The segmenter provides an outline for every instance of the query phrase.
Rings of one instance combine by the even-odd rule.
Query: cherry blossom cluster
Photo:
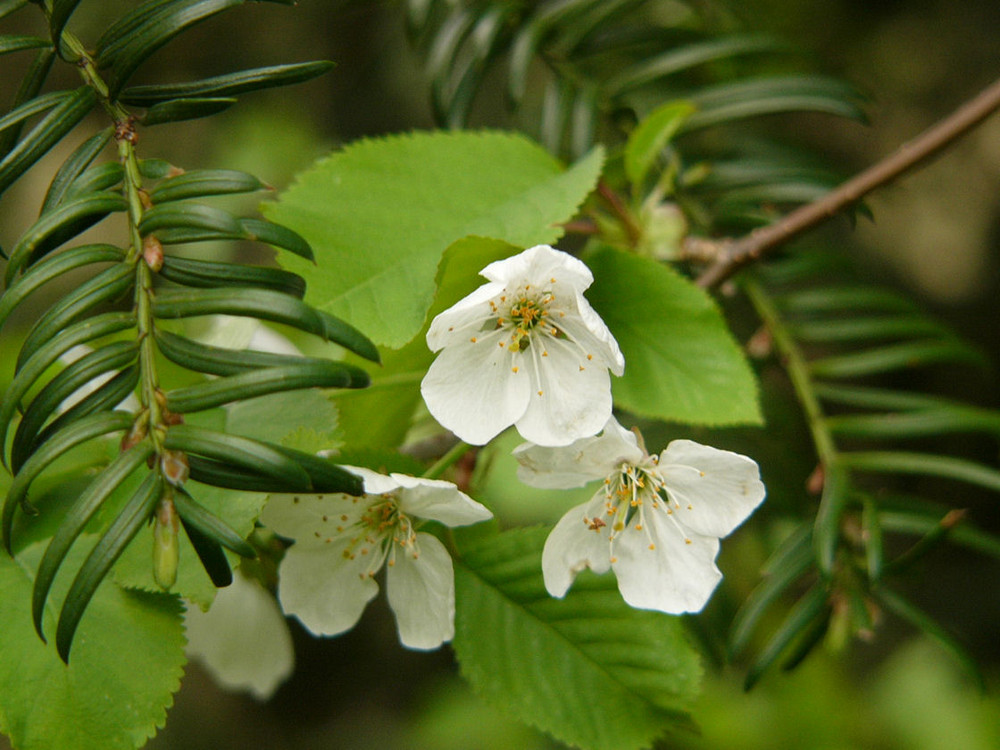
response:
[[[660,455],[647,455],[637,434],[623,429],[612,415],[611,375],[622,376],[626,362],[613,335],[583,295],[594,279],[583,261],[542,244],[482,269],[487,283],[433,319],[426,336],[431,351],[440,352],[421,383],[421,392],[431,415],[463,441],[481,446],[513,425],[527,442],[515,449],[521,481],[541,488],[570,488],[601,481],[591,500],[567,512],[547,538],[541,562],[545,585],[552,597],[564,597],[577,574],[586,567],[598,573],[614,570],[623,599],[633,607],[676,613],[700,611],[722,577],[715,563],[720,539],[734,530],[765,498],[757,465],[747,457],[684,440],[672,441]],[[279,599],[284,613],[295,615],[313,634],[334,635],[352,628],[378,590],[374,575],[386,567],[385,585],[403,646],[431,650],[454,637],[454,579],[451,555],[440,539],[420,528],[429,521],[456,527],[491,519],[492,512],[448,482],[346,466],[364,479],[363,497],[275,495],[265,508],[260,520],[279,535],[294,540],[280,567]]]

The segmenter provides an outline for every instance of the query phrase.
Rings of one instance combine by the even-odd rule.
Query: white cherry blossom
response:
[[[259,700],[267,700],[294,669],[294,653],[292,640],[286,621],[273,596],[257,581],[246,577],[237,570],[230,586],[219,589],[209,611],[203,612],[195,603],[188,603],[185,622],[187,640],[186,655],[199,661],[220,685],[227,689],[248,691]]]
[[[591,272],[579,259],[541,244],[508,259],[491,263],[481,273],[489,282],[433,319],[426,338],[431,351],[441,351],[424,378],[420,389],[430,412],[440,423],[468,443],[482,445],[513,424],[524,438],[541,445],[559,446],[598,432],[611,414],[612,402],[609,371],[621,376],[625,363],[614,337],[581,293],[594,281]]]
[[[387,476],[362,468],[347,466],[348,470],[362,477],[366,494],[358,498],[341,494],[317,495],[277,495],[270,498],[260,520],[278,534],[295,540],[280,565],[278,594],[284,613],[294,615],[315,635],[336,635],[351,629],[379,588],[373,577],[383,566],[387,567],[386,581],[388,601],[396,617],[401,643],[412,649],[431,650],[454,637],[454,581],[451,555],[435,536],[418,530],[423,520],[437,521],[448,526],[470,525],[492,517],[491,512],[447,482],[393,473]]]
[[[564,597],[579,571],[588,568],[598,573],[614,570],[623,599],[633,607],[677,614],[702,610],[722,576],[715,563],[720,540],[740,525],[765,498],[757,464],[748,457],[685,440],[674,440],[658,456],[646,454],[635,434],[624,429],[611,417],[601,434],[558,449],[525,443],[515,449],[519,479],[530,485],[545,488],[571,488],[599,479],[604,481],[591,500],[573,508],[562,517],[546,540],[542,561],[545,584],[551,596]]]

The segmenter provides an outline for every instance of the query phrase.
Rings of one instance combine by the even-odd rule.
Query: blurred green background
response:
[[[934,553],[908,592],[954,631],[983,663],[994,691],[982,697],[945,654],[890,617],[883,622],[873,644],[854,643],[839,654],[816,653],[794,674],[770,673],[751,694],[743,694],[741,665],[708,668],[705,693],[694,711],[704,736],[666,739],[662,747],[929,750],[1000,748],[1000,701],[996,696],[1000,658],[1000,567],[995,561],[948,549]],[[262,2],[215,18],[161,51],[139,82],[173,81],[279,62],[326,58],[339,64],[329,76],[299,86],[251,95],[221,116],[142,132],[141,151],[187,167],[224,167],[250,170],[281,190],[298,171],[334,147],[359,137],[433,126],[419,60],[406,41],[401,3],[302,0],[294,10]],[[379,597],[353,632],[336,639],[312,640],[292,621],[297,650],[296,672],[268,704],[218,690],[197,664],[191,665],[166,727],[148,746],[158,750],[364,748],[463,750],[557,747],[548,740],[482,704],[461,680],[448,650],[422,655],[399,648],[391,615]],[[912,137],[1000,75],[1000,4],[993,0],[886,0],[743,0],[730,9],[751,29],[776,32],[796,43],[824,71],[847,78],[870,97],[871,126],[814,118],[793,137],[813,144],[845,175],[864,167]],[[930,166],[873,196],[875,223],[836,221],[800,243],[826,245],[854,256],[866,274],[910,290],[919,300],[1000,361],[997,304],[1000,282],[1000,116],[995,116]],[[702,619],[709,625],[723,624],[755,583],[770,531],[758,517],[726,544],[720,563],[727,581]],[[0,246],[9,247],[34,216],[52,171],[78,139],[72,137],[8,193],[0,204]],[[797,417],[775,410],[757,455],[777,503],[781,485],[802,487],[809,465],[767,461],[768,442],[776,455],[802,436]],[[109,19],[133,4],[119,0],[84,0],[72,27],[83,39],[95,39]],[[984,405],[1000,406],[995,376],[970,382],[921,382],[923,387],[956,393]],[[996,497],[952,497],[953,504],[974,507],[977,523],[1000,530]],[[19,61],[6,57],[0,83],[0,102],[8,102],[20,77]],[[774,373],[765,373],[765,390],[788,400]],[[500,111],[479,116],[483,125],[503,119]],[[743,435],[721,437],[739,443]]]

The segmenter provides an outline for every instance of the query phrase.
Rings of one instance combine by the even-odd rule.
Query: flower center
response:
[[[384,563],[394,567],[397,549],[402,549],[415,559],[419,557],[416,531],[413,523],[409,516],[400,510],[398,500],[391,492],[380,496],[364,496],[373,501],[360,515],[354,525],[357,535],[353,537],[343,553],[345,558],[353,560],[358,554],[366,556],[370,555],[370,563],[361,577],[373,577]]]
[[[551,291],[534,292],[530,284],[525,284],[515,295],[504,294],[495,302],[490,303],[494,313],[497,315],[495,325],[496,329],[507,329],[510,333],[510,341],[508,347],[510,351],[523,351],[530,346],[532,334],[542,332],[558,337],[562,332],[547,320],[549,316],[549,308],[555,298]]]
[[[604,515],[591,518],[584,517],[584,522],[590,530],[605,534],[612,549],[617,538],[626,529],[644,534],[648,541],[648,549],[655,550],[656,542],[651,529],[647,528],[647,513],[664,512],[690,545],[690,540],[674,516],[674,507],[682,507],[668,496],[665,483],[658,470],[656,456],[647,456],[638,464],[623,462],[618,469],[604,480]],[[612,551],[611,562],[617,561]]]

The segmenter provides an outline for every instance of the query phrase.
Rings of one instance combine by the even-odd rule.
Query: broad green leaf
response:
[[[240,401],[227,407],[226,432],[280,445],[292,433],[301,429],[308,429],[324,437],[325,443],[311,448],[308,452],[314,452],[332,447],[338,418],[337,411],[329,399],[316,390],[297,393],[278,393]]]
[[[549,598],[541,576],[541,552],[547,529],[533,528],[505,532],[467,551],[456,564],[456,632],[453,644],[463,674],[481,694],[519,719],[538,727],[566,743],[591,750],[625,750],[644,747],[668,731],[692,727],[686,709],[698,691],[701,672],[697,654],[686,641],[681,618],[629,608],[619,596],[614,575],[581,574],[564,600]]]
[[[342,436],[350,447],[392,447],[400,445],[412,425],[414,413],[421,402],[420,383],[434,356],[427,346],[424,335],[433,317],[476,289],[485,281],[478,273],[489,263],[510,256],[519,250],[514,246],[498,240],[470,237],[454,242],[445,252],[438,269],[437,280],[438,291],[420,333],[402,349],[384,352],[382,366],[371,373],[372,383],[367,389],[337,392],[333,395],[339,411]]]
[[[467,235],[498,238],[519,247],[555,242],[563,233],[558,223],[569,220],[595,183],[604,157],[597,149],[568,170],[538,146],[522,136],[497,132],[423,133],[357,142],[315,164],[276,203],[264,206],[267,215],[304,236],[315,252],[318,268],[294,258],[282,258],[283,265],[309,277],[308,301],[362,327],[376,343],[396,349],[412,339],[421,327],[434,296],[435,273],[445,248]]]
[[[638,415],[693,424],[724,425],[761,423],[756,379],[716,305],[706,293],[671,269],[648,259],[603,247],[585,258],[596,279],[586,296],[616,337],[626,361],[624,377],[612,379],[616,404]]]
[[[79,628],[71,666],[64,665],[52,644],[46,645],[35,634],[30,615],[32,576],[45,545],[37,544],[19,553],[16,560],[0,554],[0,685],[0,729],[18,750],[130,750],[142,746],[166,720],[166,712],[179,685],[184,662],[181,608],[177,597],[126,591],[108,582],[98,589]],[[49,605],[46,630],[54,632],[54,617],[69,582],[69,576],[59,576]],[[74,551],[66,566],[72,570],[79,566],[89,543]]]

